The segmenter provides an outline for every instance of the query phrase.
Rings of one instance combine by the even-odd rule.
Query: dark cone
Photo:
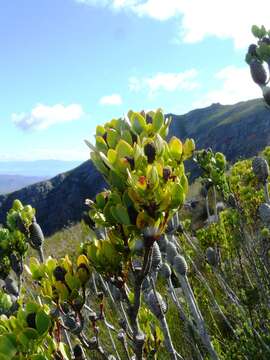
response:
[[[158,271],[162,264],[162,256],[158,245],[156,242],[153,244],[152,253],[152,258],[151,267],[151,271],[154,272]]]
[[[155,147],[153,143],[149,143],[144,146],[144,152],[148,160],[148,163],[151,164],[154,162],[156,155],[156,151]]]
[[[252,165],[253,171],[256,176],[260,182],[264,184],[266,182],[269,175],[269,169],[267,161],[264,158],[260,157],[255,157],[252,162]]]
[[[264,203],[260,205],[258,209],[260,218],[263,223],[268,226],[270,225],[270,205],[266,203]]]
[[[261,86],[262,86],[266,85],[267,77],[267,76],[266,72],[261,62],[257,59],[253,59],[250,63],[250,70],[253,81],[257,84]]]
[[[251,44],[248,49],[248,54],[255,57],[257,56],[257,51],[256,53],[257,45],[255,44]]]
[[[40,247],[41,247],[42,244],[44,240],[44,236],[41,228],[38,223],[34,222],[30,225],[29,229],[30,237],[30,243],[32,247],[36,249]]]
[[[147,304],[152,313],[158,318],[162,317],[163,315],[167,310],[167,306],[160,293],[156,292],[156,295],[153,290],[150,290],[146,299]]]

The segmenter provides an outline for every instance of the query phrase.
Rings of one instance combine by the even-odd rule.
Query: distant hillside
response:
[[[0,194],[10,193],[25,187],[32,184],[42,181],[46,180],[45,179],[44,177],[30,176],[12,175],[0,174]]]
[[[270,110],[266,108],[261,98],[232,105],[226,105],[214,104],[209,107],[195,110],[180,116],[172,114],[173,120],[169,136],[175,135],[183,139],[187,137],[193,137],[196,142],[197,149],[211,146],[214,151],[222,151],[232,163],[238,159],[253,156],[263,149],[266,145],[270,145]],[[26,188],[8,195],[0,196],[0,223],[4,221],[7,211],[15,198],[19,198],[25,203],[31,203],[37,210],[37,217],[47,235],[51,234],[67,225],[80,219],[84,206],[84,199],[92,197],[105,186],[104,181],[89,160],[73,170],[57,176],[52,179]]]
[[[32,185],[8,195],[0,195],[0,223],[5,222],[6,213],[11,206],[14,199],[18,198],[24,203],[30,204],[37,209],[37,218],[41,225],[46,235],[51,234],[67,225],[71,222],[76,222],[80,220],[85,198],[92,197],[106,184],[91,163],[88,161],[71,171],[59,175],[49,180]]]
[[[0,174],[18,175],[25,176],[36,176],[45,178],[49,178],[55,176],[60,173],[68,171],[74,168],[79,165],[80,165],[81,161],[74,161],[52,160],[38,160],[36,161],[0,161]]]
[[[270,109],[266,107],[264,101],[260,99],[255,99],[249,101],[241,102],[234,105],[222,105],[217,103],[202,109],[197,109],[180,116],[172,114],[173,119],[170,130],[170,135],[175,135],[181,138],[190,137],[194,138],[197,148],[205,148],[210,147],[215,151],[220,151],[224,153],[229,161],[234,162],[238,159],[250,157],[255,155],[266,146],[270,144]]]

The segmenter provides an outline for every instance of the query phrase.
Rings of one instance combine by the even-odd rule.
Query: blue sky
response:
[[[214,102],[225,104],[260,97],[260,90],[252,83],[244,58],[247,46],[253,40],[249,30],[253,23],[267,25],[267,1],[257,1],[255,10],[245,1],[181,0],[10,0],[0,2],[0,160],[25,159],[45,159],[86,160],[90,155],[82,139],[92,139],[96,125],[121,116],[130,109],[138,110],[162,107],[164,111],[182,114],[194,108],[207,106]],[[241,13],[244,4],[245,18]]]

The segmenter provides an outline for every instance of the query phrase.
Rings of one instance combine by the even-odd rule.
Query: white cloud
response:
[[[147,16],[162,21],[178,16],[180,19],[180,37],[186,42],[192,43],[200,41],[209,36],[213,36],[224,39],[233,39],[236,48],[244,48],[252,41],[253,37],[250,31],[252,24],[260,25],[269,23],[269,0],[258,0],[255,2],[243,0],[203,0],[126,0],[77,0],[77,1],[97,6],[107,6],[115,10],[129,10],[140,16]]]
[[[65,106],[61,104],[57,104],[53,106],[49,106],[41,104],[38,104],[32,109],[30,113],[13,113],[11,117],[15,125],[24,130],[31,130],[29,129],[38,130],[42,130],[47,128],[55,124],[60,123],[68,122],[80,119],[83,114],[83,110],[80,104],[72,104]]]
[[[104,96],[99,100],[99,104],[102,105],[108,106],[113,105],[120,105],[124,102],[119,94],[111,94],[113,95]]]
[[[233,104],[238,102],[252,99],[256,98],[261,97],[261,91],[259,87],[255,85],[251,78],[248,66],[239,68],[234,66],[229,66],[222,69],[215,74],[215,78],[220,81],[220,86],[215,90],[211,90],[207,93],[199,100],[194,102],[193,105],[194,108],[205,107],[218,102],[222,104]]]
[[[198,82],[194,81],[197,76],[197,72],[194,68],[183,72],[175,73],[158,73],[151,77],[146,77],[142,78],[132,77],[129,78],[129,87],[130,91],[138,92],[144,89],[148,91],[149,95],[153,95],[160,91],[173,92],[177,90],[185,90],[190,91],[199,86]]]

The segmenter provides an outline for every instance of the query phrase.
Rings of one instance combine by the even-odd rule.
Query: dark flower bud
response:
[[[126,156],[125,158],[128,162],[130,166],[131,170],[134,170],[135,166],[134,158],[129,156]]]
[[[107,132],[105,132],[102,137],[103,138],[106,143],[107,141]]]
[[[154,162],[156,155],[156,151],[155,147],[153,143],[149,143],[144,146],[144,152],[148,160],[148,163],[151,164]]]
[[[83,359],[83,352],[82,348],[80,344],[76,344],[73,349],[74,358],[76,358],[73,360],[79,360]]]
[[[26,318],[27,325],[31,328],[36,329],[36,321],[35,323],[36,317],[36,313],[32,312],[34,313],[29,313]]]
[[[146,117],[146,123],[148,124],[152,124],[153,119],[152,118],[147,112]]]
[[[127,209],[130,220],[132,224],[136,224],[136,220],[137,220],[138,213],[135,208],[131,205],[127,207]]]
[[[133,133],[131,133],[133,145],[135,143],[137,143],[137,135]]]
[[[171,175],[171,171],[170,168],[166,167],[164,167],[163,172],[163,179],[166,181],[168,181]]]
[[[62,266],[58,266],[54,269],[53,274],[54,276],[57,281],[65,282],[65,276],[67,272],[65,269],[66,268],[60,267]]]

